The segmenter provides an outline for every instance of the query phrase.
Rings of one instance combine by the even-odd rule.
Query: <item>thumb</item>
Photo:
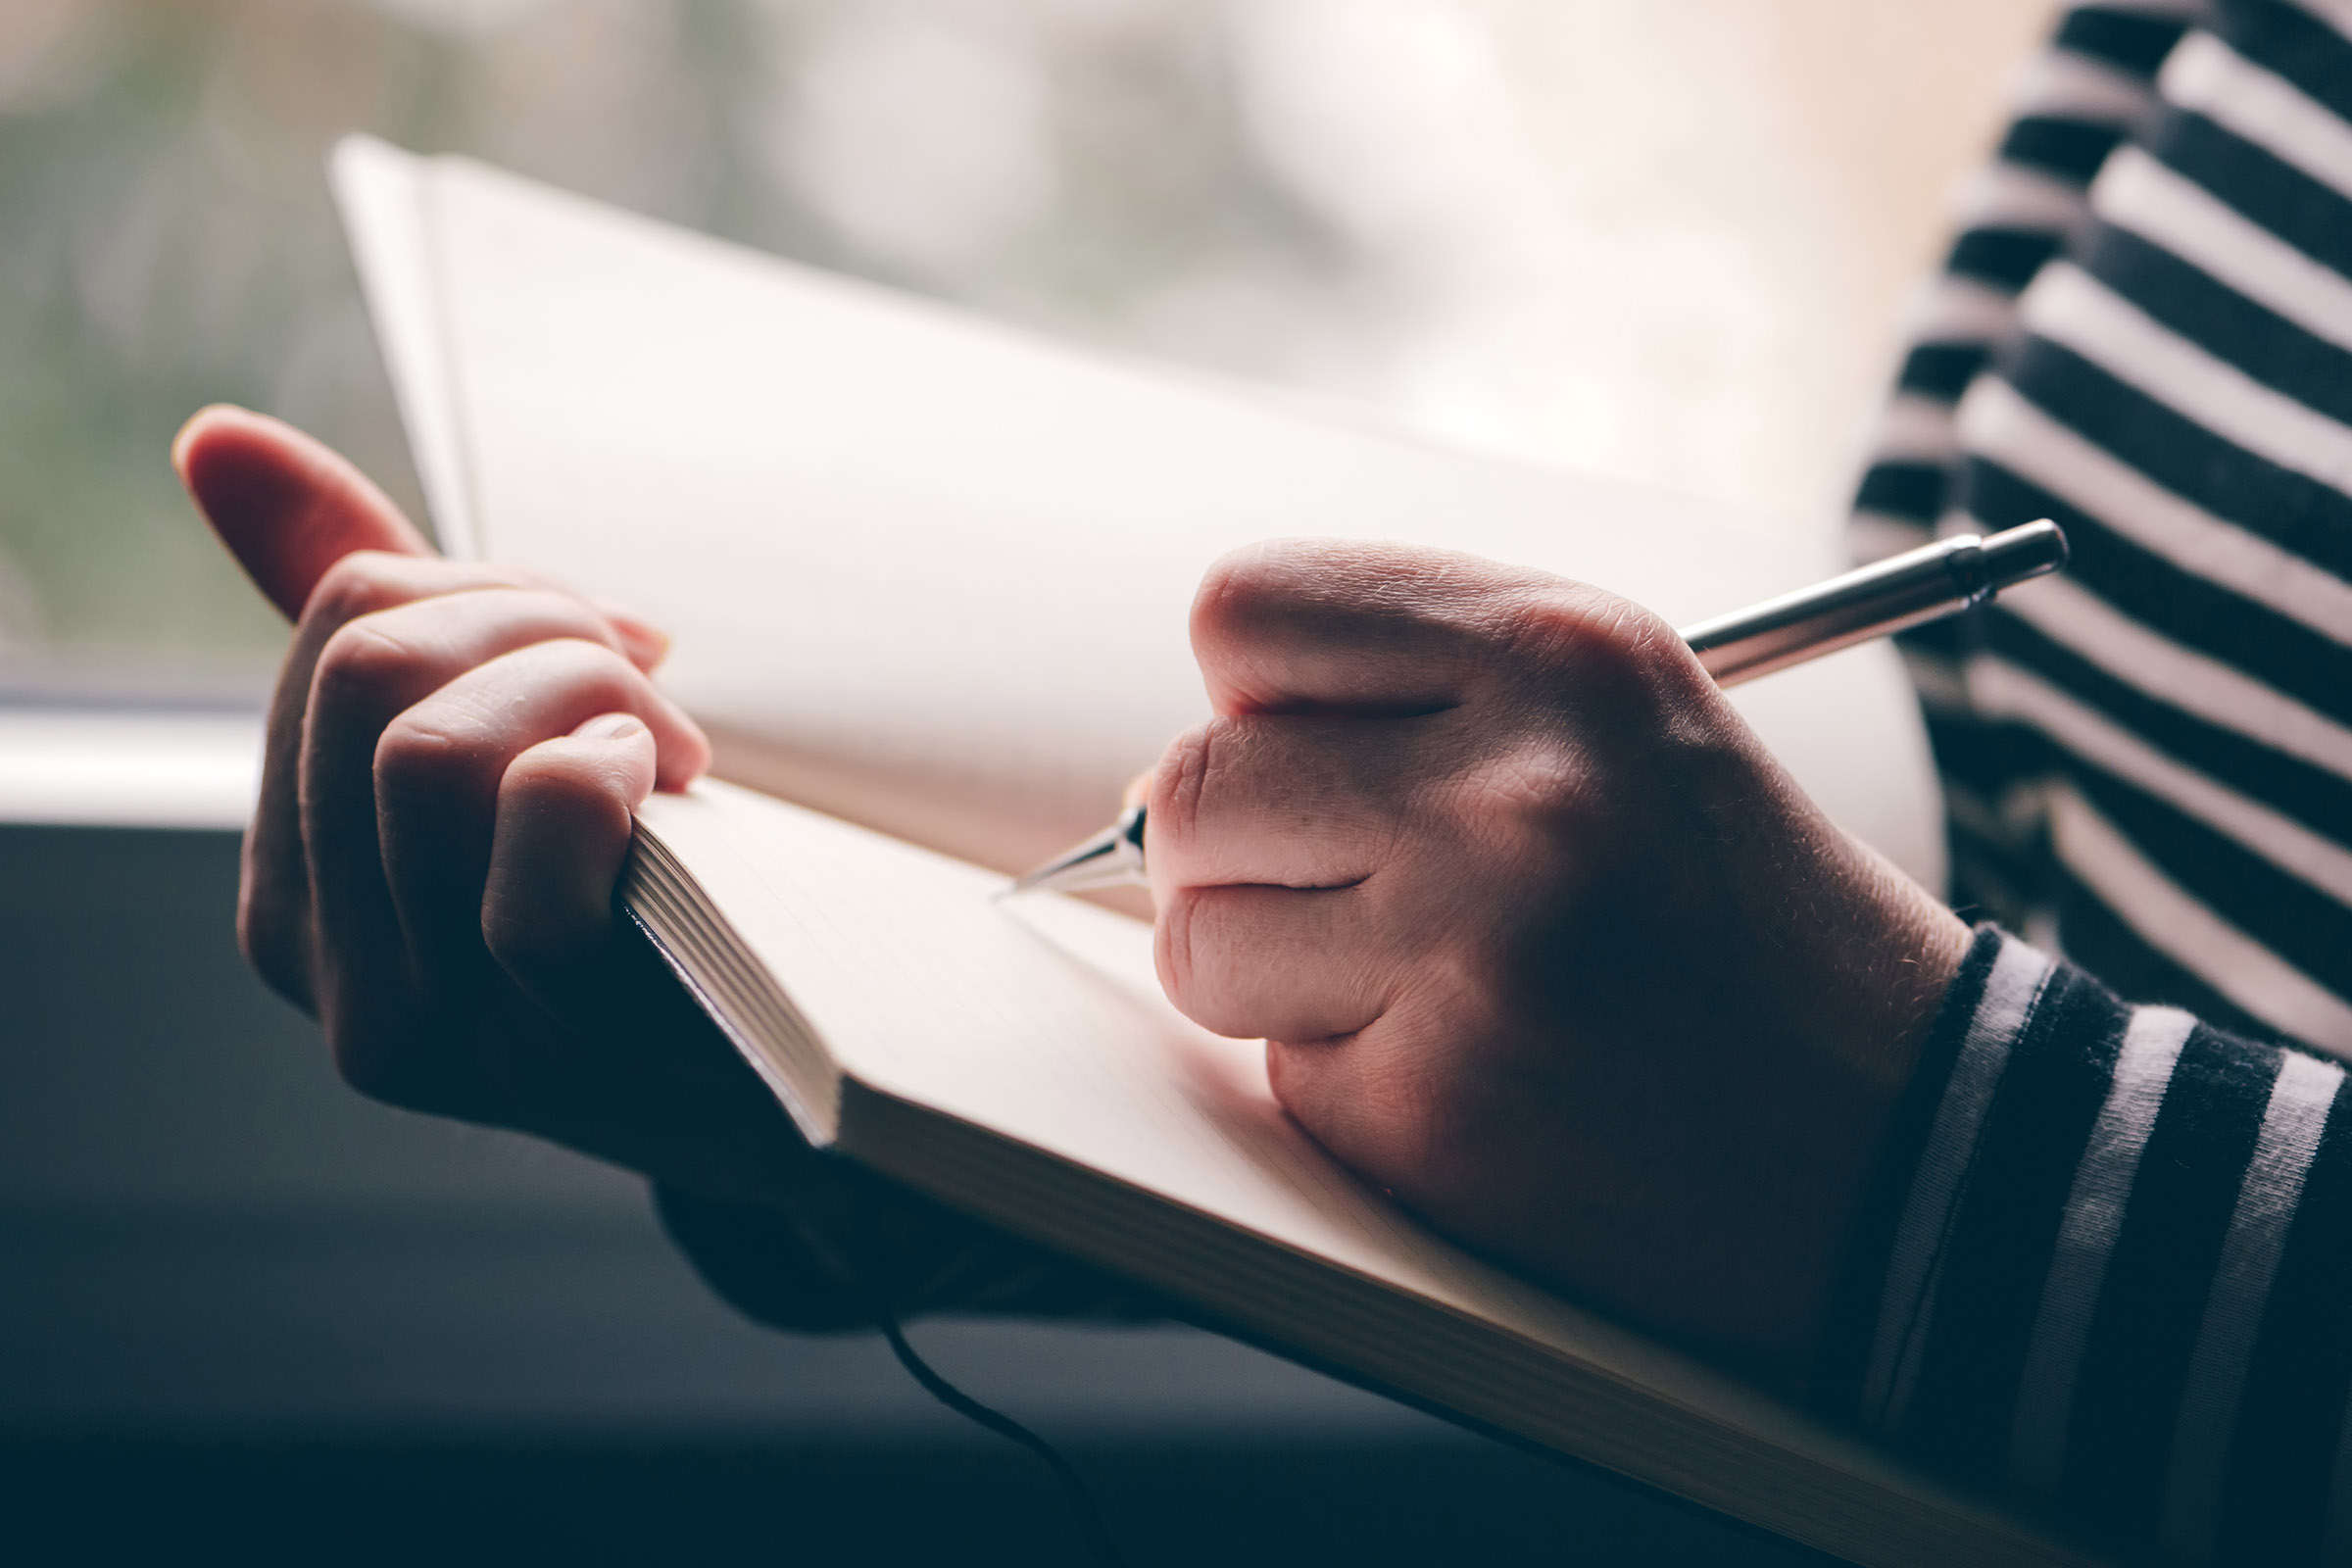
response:
[[[354,551],[370,550],[409,555],[433,555],[432,547],[378,488],[347,461],[319,442],[281,421],[234,406],[217,405],[200,410],[182,428],[172,446],[172,461],[191,498],[252,581],[290,619],[298,618],[314,586],[334,563]]]

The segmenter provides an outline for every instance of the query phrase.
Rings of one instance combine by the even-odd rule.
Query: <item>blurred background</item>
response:
[[[1725,498],[1794,529],[1838,514],[1914,287],[1939,252],[1946,198],[1996,134],[2003,81],[2049,21],[2050,0],[0,0],[0,1561],[485,1562],[761,1559],[1061,1563],[1077,1551],[1051,1487],[1024,1456],[929,1404],[873,1342],[765,1334],[726,1312],[662,1239],[639,1182],[538,1144],[375,1107],[338,1084],[308,1022],[262,990],[235,956],[230,917],[264,691],[283,636],[179,497],[165,452],[189,411],[223,398],[282,415],[346,449],[413,509],[418,494],[321,170],[334,138],[364,128],[420,152],[462,151],[645,212],[1088,343],[1346,400],[1427,433]],[[1052,1434],[1091,1475],[1138,1563],[1796,1563],[1788,1549],[1584,1472],[1541,1462],[1205,1334],[932,1323],[916,1336],[945,1371]]]
[[[1371,405],[1426,431],[1729,499],[1798,527],[1836,510],[1913,284],[1937,252],[1945,197],[1993,136],[2002,79],[2048,19],[2040,0],[0,0],[0,643],[19,669],[51,661],[256,682],[278,636],[181,503],[163,458],[175,424],[203,401],[231,398],[286,416],[347,449],[409,504],[416,491],[321,172],[330,141],[360,127],[419,151],[461,151],[663,218],[1123,352],[1185,362]]]

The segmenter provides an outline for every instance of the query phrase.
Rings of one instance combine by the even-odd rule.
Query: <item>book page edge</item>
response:
[[[1825,1430],[1805,1448],[1743,1428],[1595,1363],[1577,1361],[1485,1320],[1393,1287],[945,1112],[843,1075],[837,1152],[959,1210],[1186,1302],[1248,1342],[1485,1434],[1586,1463],[1869,1568],[1961,1568],[1993,1560],[2029,1568],[2093,1568],[2103,1560],[2038,1526],[1919,1476],[1854,1438]],[[1436,1364],[1426,1348],[1473,1336],[1508,1348],[1485,1379]],[[1085,1196],[1100,1212],[1080,1218],[1071,1195]],[[1200,1253],[1225,1253],[1224,1266],[1200,1266]]]
[[[803,1138],[817,1149],[833,1148],[838,1138],[843,1081],[818,1036],[765,970],[742,957],[751,951],[718,911],[709,906],[696,884],[652,829],[638,822],[616,895],[615,905],[647,939],[664,964],[786,1109]]]

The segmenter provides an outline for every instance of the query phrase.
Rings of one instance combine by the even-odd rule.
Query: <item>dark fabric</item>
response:
[[[2066,531],[2070,549],[2069,574],[2096,585],[2099,597],[2125,614],[2181,644],[2245,672],[2326,713],[2352,725],[2352,647],[2194,572],[2124,536],[2098,517],[2019,477],[1993,460],[1978,457],[1967,460],[1965,485],[1973,514],[1993,526],[2049,516]]]
[[[1940,1255],[1944,1285],[1935,1305],[1935,1328],[1900,1439],[1907,1449],[1979,1481],[2001,1476],[2021,1374],[2067,1197],[2091,1128],[2107,1095],[2129,1009],[2107,990],[2078,970],[2062,967],[2050,980],[2023,1034],[2011,1044],[2009,1061],[1982,1131],[1959,1212]]]
[[[2070,1504],[2119,1540],[2144,1547],[2153,1538],[2187,1366],[2230,1217],[2280,1059],[2279,1052],[2198,1026],[2180,1054],[2165,1102],[2145,1147],[2078,1376],[2066,1459],[2066,1489]]]
[[[2059,251],[2061,236],[2045,230],[2003,227],[1987,227],[1969,230],[1957,238],[1945,262],[1947,271],[2012,292],[2020,289]]]
[[[1949,478],[1943,465],[1925,463],[1885,463],[1874,466],[1864,476],[1855,504],[1859,509],[1929,522],[1941,513]]]
[[[2352,104],[2352,41],[2300,8],[2275,0],[2233,0],[2218,7],[2208,25],[2239,54],[2287,80],[2319,103],[2339,106]]]
[[[776,1210],[701,1199],[659,1182],[654,1189],[657,1212],[667,1234],[713,1292],[743,1315],[770,1326],[808,1333],[839,1332],[870,1328],[874,1321],[871,1305],[856,1282],[815,1256],[793,1220]]]
[[[745,1315],[775,1327],[809,1333],[871,1330],[879,1309],[900,1320],[935,1313],[1138,1322],[1177,1315],[1152,1294],[955,1212],[845,1163],[833,1173],[837,1186],[822,1200],[823,1219],[714,1200],[657,1183],[656,1207],[668,1234],[714,1292]]]
[[[2149,149],[2159,160],[2298,250],[2342,273],[2352,270],[2352,201],[2291,165],[2196,113],[2180,113],[2168,118],[2160,133],[2149,139]]]
[[[1857,1405],[1888,1258],[1929,1133],[2004,938],[1994,927],[1982,926],[1940,1005],[1886,1133],[1884,1149],[1851,1229],[1826,1316],[1824,1331],[1808,1385],[1812,1405],[1838,1419],[1848,1419]]]
[[[2077,120],[2028,116],[2015,121],[2000,145],[1999,156],[2006,161],[2085,185],[2123,136],[2125,127]]]
[[[2097,61],[2129,74],[2150,79],[2186,29],[2182,22],[2110,7],[2084,6],[2072,9],[2063,19],[2054,36],[2055,47]]]
[[[1956,400],[1989,357],[1986,345],[1975,342],[1943,342],[1918,344],[1909,353],[1898,375],[1897,385],[1900,390],[1948,402]]]
[[[2278,1043],[2278,1034],[2146,941],[2092,893],[2060,867],[2052,872],[2043,894],[2065,936],[2069,956],[2135,1003],[2176,1005],[2242,1038]]]
[[[2352,821],[2352,779],[2258,742],[2241,731],[2191,713],[2112,673],[2025,620],[1995,609],[1984,623],[1986,649],[2029,670],[2161,752],[2283,815],[2295,818],[2324,837],[2343,832]]]
[[[2352,1313],[2352,1096],[2342,1096],[2332,1109],[2305,1182],[2249,1370],[2233,1442],[2233,1461],[2227,1481],[2221,1531],[2223,1560],[2251,1567],[2318,1560],[2326,1504],[2352,1384],[2352,1333],[2345,1332]]]
[[[2028,399],[2169,491],[2340,576],[2352,576],[2352,496],[2251,454],[2061,346],[2040,338],[2028,338],[2004,367],[2005,378]]]
[[[2221,283],[2197,268],[2126,229],[2098,228],[2069,259],[2158,323],[2252,378],[2338,420],[2352,420],[2352,353]]]

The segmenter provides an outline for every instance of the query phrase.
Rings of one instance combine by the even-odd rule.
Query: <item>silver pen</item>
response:
[[[2000,589],[2063,567],[2069,552],[2064,533],[2045,518],[1987,536],[1962,535],[1921,547],[1817,584],[1684,629],[1682,635],[1718,685],[1728,686],[1808,661],[1877,637],[1893,634],[1989,602]],[[1050,890],[1068,892],[1144,882],[1147,808],[1140,804],[1126,808],[1111,826],[1014,880],[1005,893]]]

